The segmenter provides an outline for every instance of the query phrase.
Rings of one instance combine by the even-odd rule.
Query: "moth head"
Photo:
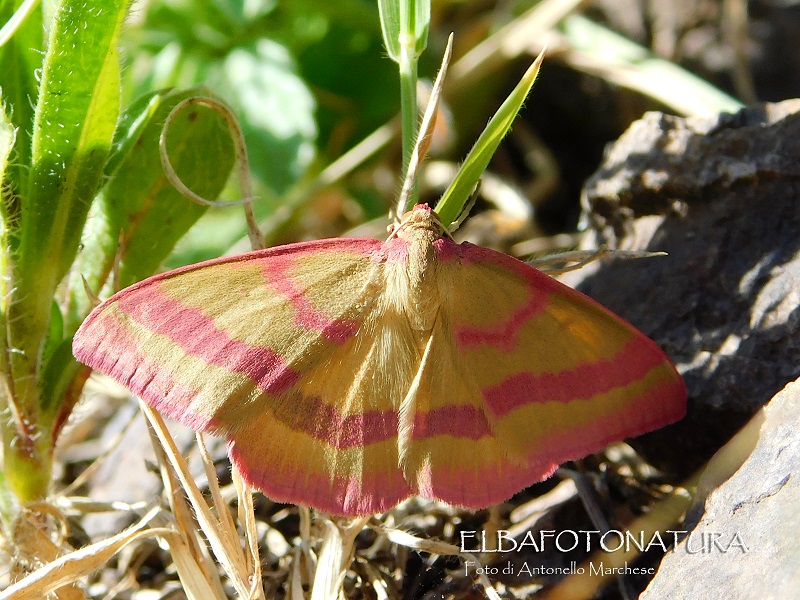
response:
[[[425,233],[433,233],[436,238],[440,237],[447,231],[436,212],[426,204],[417,204],[409,211],[405,213],[402,217],[399,225],[391,232],[390,239],[394,237],[401,237],[406,238]]]

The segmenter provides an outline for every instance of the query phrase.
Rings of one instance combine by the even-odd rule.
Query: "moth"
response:
[[[386,241],[341,238],[291,244],[198,264],[157,275],[117,293],[92,311],[74,338],[74,354],[80,361],[116,379],[157,410],[198,431],[227,437],[231,460],[247,482],[275,500],[307,505],[338,515],[364,515],[384,512],[414,494],[469,508],[487,507],[552,474],[559,463],[584,456],[616,440],[640,434],[680,419],[685,413],[686,393],[682,379],[664,353],[642,333],[594,301],[523,262],[496,251],[466,243],[455,244],[432,208],[419,204],[409,211]]]

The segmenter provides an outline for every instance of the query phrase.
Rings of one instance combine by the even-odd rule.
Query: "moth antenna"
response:
[[[455,240],[451,234],[451,232],[448,227],[445,227],[439,216],[436,212],[432,210],[431,213],[440,229],[443,236],[455,242]]]
[[[398,224],[399,220],[406,211],[408,200],[412,192],[416,179],[417,172],[428,150],[434,128],[444,80],[452,54],[453,33],[451,33],[448,40],[441,67],[434,83],[418,134],[414,149],[410,158],[406,175],[398,200],[397,207],[394,213],[394,223]]]
[[[635,259],[667,256],[667,253],[662,251],[626,250],[611,249],[604,246],[595,250],[587,251],[570,251],[528,261],[530,265],[551,274],[559,274],[577,270],[606,256],[610,256],[622,259]],[[548,265],[566,265],[559,268],[548,268]],[[572,262],[576,263],[571,265],[564,264]]]
[[[481,185],[481,180],[479,179],[472,191],[466,203],[459,216],[450,225],[447,229],[450,233],[455,232],[463,223],[469,215],[469,214],[476,204]]]
[[[253,194],[252,183],[246,146],[241,128],[237,120],[230,109],[219,101],[209,97],[195,96],[186,99],[176,105],[169,114],[162,128],[159,140],[159,150],[162,166],[168,180],[182,195],[199,204],[207,206],[221,206],[242,205],[244,210],[248,229],[248,236],[253,249],[265,249],[265,240],[258,227],[251,205],[256,198]],[[174,170],[171,164],[166,146],[167,132],[180,111],[191,105],[198,105],[205,106],[216,112],[224,119],[229,131],[234,146],[237,168],[238,181],[243,198],[237,200],[221,202],[204,198],[195,193],[186,186]]]

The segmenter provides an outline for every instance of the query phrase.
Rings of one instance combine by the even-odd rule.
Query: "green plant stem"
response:
[[[36,315],[20,312],[20,303],[11,303],[8,311],[7,332],[18,331],[22,332],[16,341],[10,336],[4,347],[4,385],[2,403],[3,416],[2,427],[4,484],[22,506],[29,501],[41,500],[46,497],[49,484],[51,459],[51,438],[48,431],[42,428],[38,409],[40,401],[36,360],[29,360],[30,356],[38,357],[38,347],[35,335],[25,337],[24,332],[38,332],[40,327]],[[17,278],[11,278],[16,284],[21,281]]]
[[[413,152],[419,127],[418,122],[417,97],[416,91],[417,81],[418,58],[426,46],[430,19],[430,0],[378,0],[378,4],[385,47],[391,59],[398,63],[400,80],[401,104],[401,123],[403,158],[403,182],[406,179]],[[405,206],[399,207],[401,214],[417,201],[418,194],[415,182]]]
[[[2,430],[3,440],[11,439],[12,443],[3,445],[3,470],[5,474],[4,487],[12,493],[19,505],[24,505],[30,502],[39,501],[47,497],[49,487],[52,462],[52,451],[49,434],[41,429],[35,433],[27,432],[21,435],[14,424],[4,424]],[[3,514],[5,520],[13,515]],[[9,511],[6,505],[4,512]]]
[[[404,44],[400,58],[399,67],[401,98],[402,145],[403,155],[403,180],[406,177],[418,130],[418,107],[416,90],[417,86],[417,59],[414,53],[414,47]],[[404,208],[407,210],[416,203],[418,195],[416,183],[410,195],[408,205]]]
[[[30,137],[30,149],[24,187],[15,186],[13,219],[9,217],[7,205],[0,240],[0,267],[3,279],[0,312],[2,382],[0,386],[0,406],[4,477],[2,483],[19,506],[47,498],[54,440],[52,427],[72,371],[56,367],[47,369],[58,348],[68,348],[69,340],[64,338],[62,316],[52,297],[73,262],[81,242],[81,233],[92,199],[103,182],[103,169],[117,120],[120,91],[117,37],[127,11],[127,0],[45,0],[43,8],[56,7],[43,60]],[[30,124],[20,124],[18,129],[28,129]]]

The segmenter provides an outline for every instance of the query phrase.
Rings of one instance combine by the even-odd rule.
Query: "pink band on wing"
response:
[[[285,393],[296,384],[300,376],[295,370],[291,369],[277,353],[269,348],[255,347],[231,338],[227,333],[217,328],[214,320],[204,314],[200,309],[186,306],[163,292],[158,284],[140,289],[136,293],[120,296],[117,301],[118,309],[130,316],[132,320],[151,331],[166,336],[190,355],[197,356],[209,364],[221,367],[250,378],[265,392],[274,395]]]
[[[512,375],[499,384],[484,390],[483,395],[488,408],[493,416],[502,417],[515,409],[530,403],[561,402],[570,402],[581,399],[587,399],[644,378],[652,369],[668,365],[664,356],[649,344],[643,349],[644,336],[638,336],[631,339],[616,355],[609,359],[600,359],[580,364],[571,369],[555,372],[547,372],[536,375],[530,372],[524,372]]]
[[[268,285],[287,299],[295,311],[294,324],[304,329],[318,332],[328,341],[339,344],[343,343],[354,335],[358,328],[358,322],[352,319],[341,318],[337,319],[327,316],[316,307],[312,305],[303,290],[296,286],[292,274],[292,268],[296,257],[292,255],[277,255],[264,262],[262,271]]]
[[[398,426],[398,415],[396,410],[376,411],[344,415],[335,407],[324,403],[318,398],[291,398],[296,404],[292,411],[273,411],[277,418],[290,429],[304,433],[337,449],[356,448],[396,437]],[[302,427],[305,423],[311,424],[312,428]]]
[[[507,320],[496,323],[488,327],[476,327],[464,325],[456,328],[454,332],[457,342],[462,347],[467,347],[488,344],[501,350],[512,351],[518,346],[518,332],[530,319],[539,314],[543,313],[548,303],[548,294],[532,289],[529,302],[512,313]]]
[[[412,435],[413,439],[423,439],[439,435],[448,435],[458,438],[466,438],[476,440],[491,434],[491,429],[482,410],[472,405],[450,405],[437,408],[427,412],[419,412],[415,414]]]
[[[545,311],[549,300],[549,294],[557,285],[555,281],[520,261],[496,251],[467,243],[456,244],[447,239],[443,238],[436,241],[437,257],[441,260],[458,260],[464,265],[479,263],[501,266],[505,269],[516,272],[529,289],[529,301],[511,313],[504,320],[488,326],[477,326],[463,325],[456,327],[454,333],[458,344],[462,347],[467,347],[488,344],[503,351],[514,351],[518,342],[518,332],[529,320]]]
[[[583,424],[574,424],[566,438],[564,430],[554,430],[550,433],[545,433],[537,445],[537,449],[528,459],[534,461],[550,461],[559,464],[568,460],[580,458],[589,453],[621,439],[642,434],[644,432],[662,427],[679,419],[685,414],[683,407],[675,405],[674,398],[681,394],[685,394],[684,383],[680,378],[664,383],[647,391],[637,401],[637,413],[630,416],[632,424],[627,421],[625,412],[616,411],[601,415],[596,415],[589,421]],[[548,449],[557,449],[548,453]]]
[[[113,378],[147,401],[151,406],[191,428],[202,431],[208,431],[216,426],[212,418],[192,412],[189,408],[201,392],[197,387],[175,381],[169,371],[165,370],[161,362],[151,357],[141,349],[134,333],[115,318],[100,314],[94,318],[93,326],[96,338],[100,342],[94,348],[85,349],[81,346],[75,346],[76,357],[89,363],[96,370]]]

